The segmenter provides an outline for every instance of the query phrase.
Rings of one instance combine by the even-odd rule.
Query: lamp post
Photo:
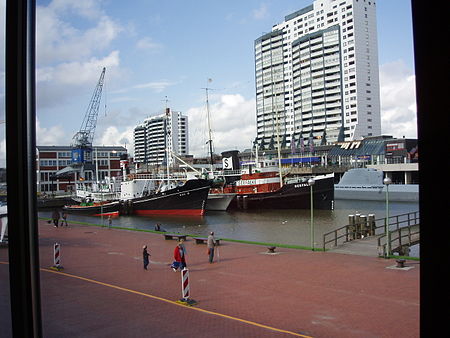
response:
[[[311,224],[310,228],[311,232],[311,246],[313,252],[314,250],[314,230],[313,211],[313,185],[315,184],[315,180],[312,178],[311,177],[308,181],[308,185],[310,186],[310,200],[311,218]]]
[[[104,203],[103,198],[103,187],[105,183],[105,182],[103,179],[101,182],[101,189],[100,187],[101,195],[101,213],[100,211],[101,215],[101,223],[102,227],[104,226],[103,219],[103,201]]]
[[[383,182],[386,186],[386,212],[385,229],[385,233],[387,244],[386,256],[388,257],[390,255],[391,247],[390,239],[389,222],[389,186],[392,182],[390,178],[389,177],[385,177],[383,181]]]

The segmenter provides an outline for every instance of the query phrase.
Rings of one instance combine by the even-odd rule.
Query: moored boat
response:
[[[67,204],[77,202],[71,197],[73,196],[60,196],[46,195],[42,195],[37,198],[37,208],[40,209],[60,208]]]
[[[224,187],[224,192],[237,193],[234,206],[240,209],[310,209],[311,189],[308,183],[309,178],[303,177],[286,180],[282,185],[277,167],[265,167],[257,168],[253,171],[242,175],[240,179]],[[334,195],[334,174],[314,176],[313,197],[313,207],[316,209],[324,209],[331,210],[333,207]]]
[[[63,210],[69,213],[76,214],[94,216],[119,216],[120,202],[118,201],[112,201],[110,202],[102,202],[86,203],[82,203],[78,205],[67,205],[63,207]]]
[[[208,198],[207,202],[206,209],[212,211],[226,211],[237,194],[235,193],[226,193],[216,192],[212,189],[210,193],[208,194]]]
[[[101,182],[98,181],[91,184],[86,184],[84,181],[76,183],[76,193],[74,197],[73,197],[76,201],[81,202],[91,201],[96,202],[119,200],[120,194],[120,188],[122,177],[118,176],[119,177],[105,177],[103,181]]]
[[[134,178],[134,179],[122,182],[121,193],[121,200],[126,213],[131,213],[139,215],[182,215],[201,216],[205,213],[210,185],[209,181],[201,179],[191,179],[184,182],[178,182],[164,183],[154,190],[156,183],[149,179],[144,179]]]
[[[383,172],[379,170],[371,168],[353,168],[344,173],[339,183],[334,186],[336,199],[367,200],[380,201],[384,201],[386,198],[387,187],[383,183]],[[408,202],[419,201],[419,184],[389,184],[389,200],[393,201]]]

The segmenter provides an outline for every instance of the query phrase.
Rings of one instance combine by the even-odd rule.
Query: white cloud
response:
[[[162,44],[154,42],[150,37],[145,37],[137,41],[136,46],[138,49],[147,50],[151,50],[153,51],[161,49],[163,46]]]
[[[157,93],[163,92],[165,90],[169,87],[177,84],[180,82],[175,82],[167,80],[159,80],[161,81],[156,81],[139,84],[129,87],[116,90],[111,93],[114,94],[122,94],[130,91],[134,89],[150,89]]]
[[[38,109],[57,106],[75,97],[79,94],[88,91],[93,92],[101,73],[103,67],[107,68],[105,77],[107,82],[112,78],[119,78],[121,72],[119,69],[120,60],[118,51],[113,51],[103,58],[99,58],[93,57],[83,62],[76,61],[67,63],[63,63],[53,66],[38,68],[36,72],[37,105]]]
[[[102,12],[98,5],[98,1],[88,0],[78,1],[58,0],[54,0],[47,6],[38,6],[36,10],[36,57],[38,66],[44,66],[58,62],[68,62],[87,58],[91,56],[94,51],[101,51],[108,47],[112,41],[116,38],[123,29],[120,25]],[[91,25],[86,29],[82,30],[75,26],[72,22],[74,18],[88,21]]]
[[[266,4],[262,3],[260,7],[252,11],[252,15],[254,19],[260,20],[266,18],[268,14],[268,12]]]
[[[126,146],[130,153],[133,149],[133,134],[134,126],[127,126],[124,130],[120,131],[116,126],[110,126],[96,139],[100,141],[94,142],[94,143],[99,145],[112,146]]]
[[[38,119],[36,119],[36,144],[41,146],[44,145],[52,146],[57,145],[66,145],[70,144],[72,136],[68,136],[61,125],[56,125],[49,128],[41,127],[40,123]]]
[[[243,150],[251,147],[252,142],[256,135],[255,109],[255,102],[254,98],[247,100],[240,94],[235,94],[231,95],[222,95],[218,97],[218,101],[210,103],[210,109],[212,136],[215,153],[220,153],[224,151],[234,149]],[[206,105],[201,107],[194,107],[187,110],[186,114],[189,118],[189,152],[197,156],[205,156],[208,152],[208,146],[206,143],[209,138],[208,133]]]
[[[103,67],[110,68],[118,67],[120,62],[119,53],[118,51],[112,51],[110,54],[100,59],[99,58],[93,57],[83,62],[78,61],[61,63],[52,67],[42,67],[37,69],[36,74],[36,81],[38,86],[45,82],[54,82],[58,85],[66,85],[83,86],[95,79],[98,80],[101,71]]]
[[[165,90],[166,88],[175,84],[175,82],[171,82],[166,80],[161,80],[163,81],[150,82],[133,86],[134,89],[152,89],[156,92],[161,92]]]
[[[408,68],[402,60],[385,64],[380,66],[380,90],[381,112],[381,121],[382,133],[396,137],[404,137],[417,138],[417,115],[415,89],[415,76],[412,70]]]
[[[110,103],[130,102],[134,102],[139,100],[138,99],[134,97],[126,96],[122,96],[124,97],[117,97],[109,100]]]
[[[48,4],[37,6],[36,11],[36,95],[36,101],[38,114],[48,114],[47,108],[53,108],[66,106],[93,91],[98,80],[103,67],[107,68],[105,79],[105,84],[114,83],[113,79],[119,79],[123,77],[124,71],[120,69],[120,59],[118,50],[111,50],[111,44],[124,29],[121,25],[106,14],[101,7],[102,0],[52,0]],[[88,101],[82,105],[81,109],[86,108]],[[61,118],[59,115],[47,118]],[[42,122],[47,121],[47,119],[42,118]]]

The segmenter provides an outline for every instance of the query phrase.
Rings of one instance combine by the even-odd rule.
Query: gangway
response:
[[[334,252],[351,253],[364,255],[388,257],[396,253],[400,255],[407,255],[411,246],[420,243],[420,216],[419,211],[392,216],[387,220],[383,218],[375,219],[370,221],[365,218],[352,224],[349,224],[326,233],[323,236],[323,251],[329,250]],[[387,237],[385,231],[386,220],[388,224],[390,243],[390,250],[388,253]]]

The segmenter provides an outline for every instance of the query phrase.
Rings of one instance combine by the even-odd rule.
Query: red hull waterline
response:
[[[94,216],[119,216],[119,211],[113,211],[115,212],[102,213],[92,215]]]
[[[134,210],[134,214],[141,215],[179,215],[198,216],[203,216],[205,211],[204,209],[176,209],[174,210]]]

